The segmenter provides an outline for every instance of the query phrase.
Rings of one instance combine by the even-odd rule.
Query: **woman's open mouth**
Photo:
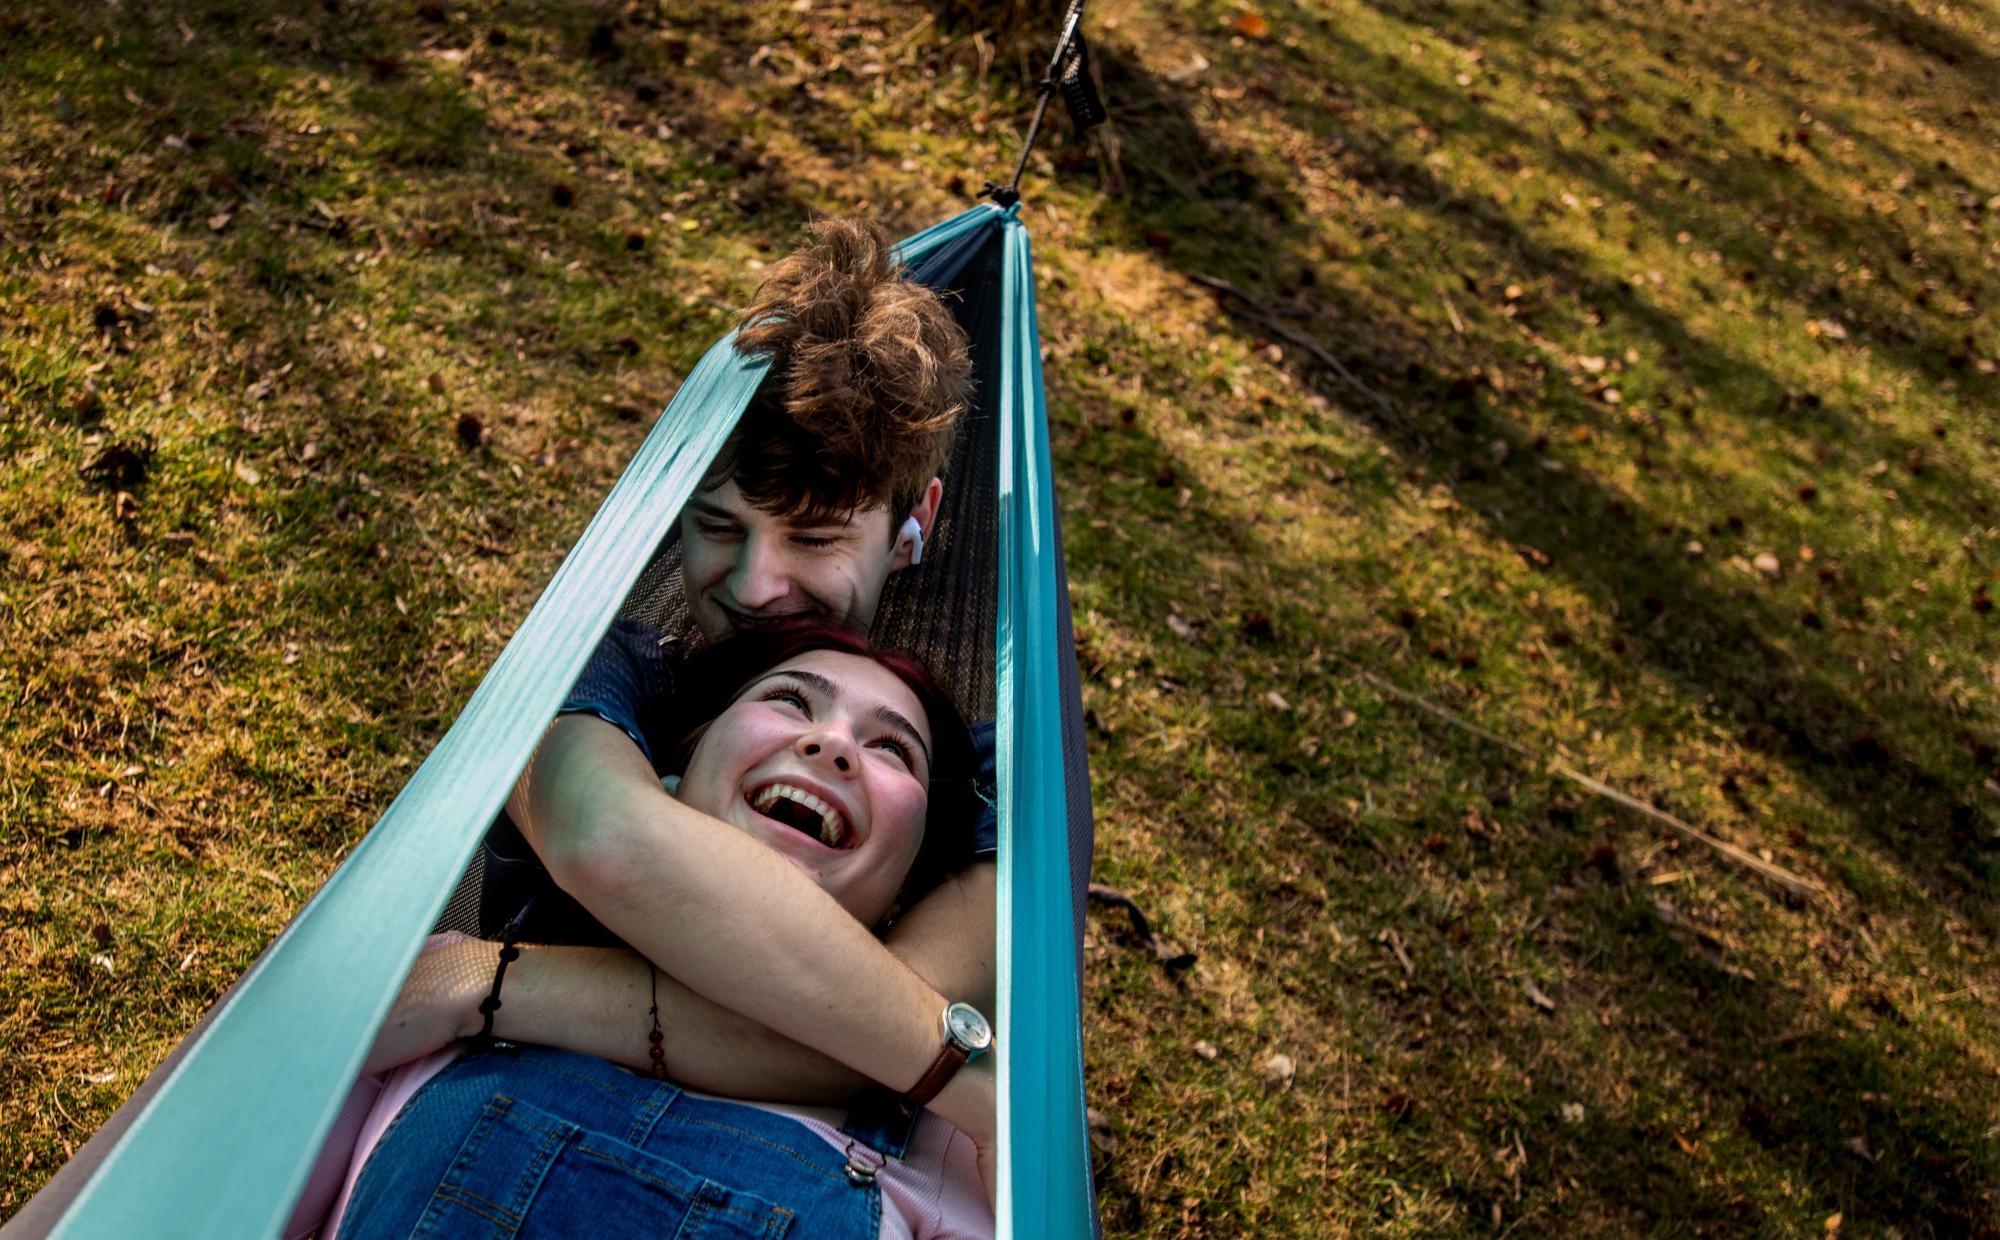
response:
[[[755,789],[746,795],[746,800],[754,810],[817,841],[828,848],[842,850],[852,846],[852,832],[846,819],[839,810],[806,790],[784,782],[774,782]]]

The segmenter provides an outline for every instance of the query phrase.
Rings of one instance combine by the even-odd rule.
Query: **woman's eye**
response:
[[[892,754],[906,767],[913,771],[916,770],[914,756],[909,746],[898,738],[886,737],[876,742],[876,747]]]
[[[764,700],[768,702],[781,702],[794,708],[803,713],[809,713],[808,703],[804,695],[795,689],[780,687],[767,692]]]

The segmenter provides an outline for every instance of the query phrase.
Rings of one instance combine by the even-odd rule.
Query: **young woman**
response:
[[[467,998],[491,989],[496,947],[468,940],[432,944],[386,1024],[371,1065],[433,1051],[387,1076],[364,1081],[339,1122],[293,1223],[297,1235],[325,1220],[348,1240],[375,1235],[664,1235],[980,1235],[993,1227],[977,1171],[977,1142],[942,1123],[915,1124],[897,1107],[824,1112],[736,1103],[695,1094],[668,1080],[679,996],[674,970],[705,980],[708,1001],[757,1009],[797,1001],[796,991],[777,994],[753,965],[769,944],[756,919],[784,916],[764,899],[789,884],[773,880],[761,890],[721,892],[692,883],[672,917],[679,939],[653,952],[667,978],[640,956],[593,949],[528,949],[505,975],[491,1037],[432,1051],[446,1033],[476,1031],[481,1013]],[[663,729],[662,762],[683,805],[708,817],[688,835],[708,855],[742,845],[801,873],[862,925],[878,926],[963,862],[970,849],[972,746],[959,712],[920,667],[842,631],[818,629],[734,639],[693,660],[675,701],[682,720]],[[980,1131],[977,1072],[945,1109]],[[564,979],[588,973],[594,984],[574,992],[613,1009],[576,1019]],[[735,959],[753,966],[726,987],[712,984]],[[819,1046],[859,1068],[867,1051]],[[630,1035],[608,1046],[602,1031],[623,1027]],[[603,986],[607,968],[625,978],[622,986]],[[640,1077],[617,1064],[661,1068]]]

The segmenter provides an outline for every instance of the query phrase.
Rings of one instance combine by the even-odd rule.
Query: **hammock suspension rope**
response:
[[[1012,207],[1020,201],[1019,187],[1028,161],[1039,138],[1051,97],[1060,91],[1068,113],[1080,134],[1109,119],[1090,75],[1088,49],[1081,27],[1084,0],[1071,0],[1049,66],[1037,89],[1037,99],[1029,128],[1009,182],[1004,185],[988,180],[981,191],[981,197],[989,197],[1003,207]]]

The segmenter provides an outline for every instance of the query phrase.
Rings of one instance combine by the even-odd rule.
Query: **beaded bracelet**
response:
[[[650,1012],[651,1026],[649,1041],[650,1072],[655,1079],[664,1081],[667,1076],[663,1047],[664,1033],[659,1019],[657,990],[658,968],[649,962],[649,979],[651,984],[652,998]]]
[[[501,939],[502,944],[490,993],[480,1003],[478,1009],[482,1015],[482,1026],[477,1038],[488,1043],[493,1041],[494,1015],[501,1006],[500,993],[508,965],[521,955],[516,943],[521,931],[523,919],[533,904],[532,900],[503,929]]]

